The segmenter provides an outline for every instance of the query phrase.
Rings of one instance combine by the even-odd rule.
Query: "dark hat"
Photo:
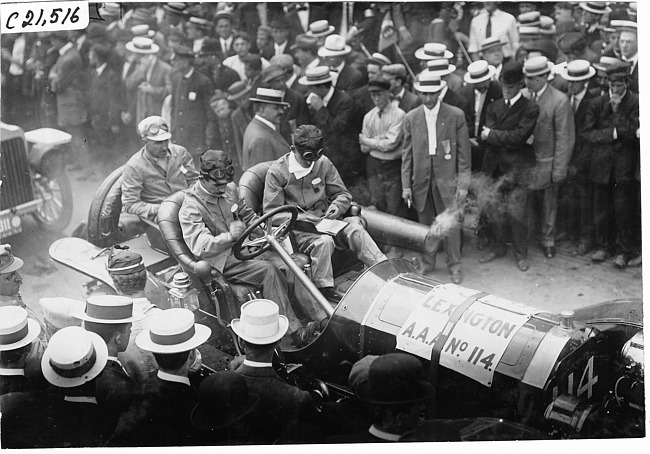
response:
[[[278,16],[271,21],[270,26],[271,28],[282,29],[290,29],[290,26],[284,16]]]
[[[203,42],[200,50],[197,54],[198,56],[202,56],[222,54],[221,45],[219,40],[214,38],[206,38]]]
[[[305,34],[300,34],[295,37],[295,42],[290,49],[294,50],[298,48],[305,50],[309,50],[316,54],[318,50],[317,43],[317,37],[309,36]]]
[[[557,35],[560,36],[563,34],[578,31],[579,27],[573,18],[561,20],[556,23],[556,27]]]
[[[616,80],[627,79],[630,77],[630,69],[631,67],[629,63],[622,61],[611,65],[606,69],[607,76],[610,81]]]
[[[246,95],[250,91],[252,87],[248,85],[243,81],[238,81],[229,86],[227,93],[227,101],[234,101]]]
[[[113,27],[110,32],[110,35],[115,42],[124,43],[130,42],[134,37],[133,33],[129,30],[124,29],[120,27]]]
[[[96,40],[98,39],[105,40],[107,36],[106,27],[100,24],[96,23],[91,23],[86,29],[86,36],[88,40]]]
[[[500,74],[500,83],[507,85],[513,85],[524,82],[523,63],[516,61],[510,61],[505,64]]]
[[[198,402],[191,413],[191,424],[199,430],[216,430],[226,427],[242,418],[253,410],[259,401],[258,396],[249,393],[245,379],[238,373],[230,371],[220,371],[205,378],[201,383],[198,389],[197,398]]]
[[[110,256],[109,256],[106,267],[109,273],[119,275],[129,274],[141,271],[145,269],[142,256],[138,253],[127,250],[120,250],[116,252],[114,250]]]
[[[24,262],[19,258],[14,256],[11,251],[11,245],[5,244],[0,246],[0,274],[8,274],[14,272],[18,270],[23,266]]]
[[[552,61],[556,61],[559,52],[556,44],[552,40],[545,38],[541,38],[536,40],[524,43],[523,47],[527,52],[537,51]]]
[[[390,82],[385,79],[381,78],[376,80],[372,80],[368,82],[368,91],[372,93],[373,92],[377,92],[386,91],[390,89]]]
[[[225,151],[208,149],[200,155],[200,173],[203,178],[209,178],[213,180],[218,184],[227,184],[233,181],[234,169],[231,157]]]
[[[414,356],[403,353],[390,353],[381,356],[373,361],[369,368],[368,381],[358,387],[357,394],[362,400],[370,404],[385,405],[394,405],[414,403],[420,402],[429,398],[433,395],[433,388],[426,378],[421,362]]]
[[[272,31],[271,27],[270,27],[266,25],[260,25],[257,29],[256,36],[264,35],[266,37],[270,36]]]
[[[570,32],[564,34],[557,39],[557,44],[560,50],[564,53],[568,53],[583,52],[587,46],[587,42],[582,33],[576,32]]]
[[[174,50],[173,55],[176,57],[183,57],[193,59],[195,54],[194,55],[193,49],[188,46],[184,44],[182,44],[175,49]]]
[[[270,65],[262,71],[261,75],[262,81],[266,83],[270,82],[275,79],[287,75],[284,69],[277,65]]]
[[[187,36],[180,30],[175,28],[173,28],[169,33],[167,37],[168,40],[174,38],[181,42],[184,42],[188,40]]]
[[[243,64],[248,65],[252,68],[256,70],[261,70],[262,66],[262,62],[261,58],[259,54],[249,54],[243,58],[242,57]]]
[[[368,381],[369,374],[369,370],[370,366],[379,356],[373,355],[368,355],[358,361],[353,365],[349,374],[348,380],[348,384],[352,391],[356,393],[359,387],[360,386]]]

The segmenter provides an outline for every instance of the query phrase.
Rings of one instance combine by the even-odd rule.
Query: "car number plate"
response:
[[[22,230],[22,225],[21,218],[17,215],[10,213],[6,213],[8,214],[0,215],[0,238],[4,238],[20,233]]]

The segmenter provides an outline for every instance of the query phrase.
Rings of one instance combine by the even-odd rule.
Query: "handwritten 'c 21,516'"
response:
[[[66,2],[37,2],[15,3],[4,3],[0,5],[1,33],[15,33],[60,31],[84,29],[88,26],[89,20],[88,2],[80,1],[70,1]]]

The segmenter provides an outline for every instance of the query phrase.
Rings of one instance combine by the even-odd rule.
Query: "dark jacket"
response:
[[[419,106],[421,103],[420,97],[414,93],[406,89],[402,98],[400,101],[399,106],[403,111],[407,113],[412,110]]]
[[[589,143],[581,140],[576,140],[571,160],[569,166],[568,175],[573,176],[577,174],[589,175],[592,152],[592,149]],[[595,99],[599,97],[597,93],[587,90],[579,105],[577,110],[574,114],[575,128],[576,137],[578,138],[584,126],[590,103]]]
[[[305,102],[305,97],[301,94],[293,89],[287,88],[284,95],[284,101],[289,103],[291,105],[286,109],[285,109],[280,120],[280,132],[287,142],[291,144],[291,138],[292,130],[290,126],[290,120],[294,120],[297,126],[298,126],[308,123],[308,117],[307,106]]]
[[[449,105],[457,107],[462,110],[465,116],[466,122],[469,129],[473,123],[473,104],[474,103],[470,104],[465,97],[454,91],[448,88],[445,96],[440,100]]]
[[[108,65],[99,76],[94,68],[90,70],[90,80],[88,98],[88,110],[92,128],[95,130],[106,130],[111,128],[111,126],[118,126],[122,124],[120,113],[126,109],[123,96],[123,87],[121,81],[120,76],[113,71]]]
[[[114,430],[121,413],[127,409],[133,397],[135,385],[135,382],[127,375],[119,364],[109,359],[102,373],[96,378],[96,397],[102,414],[103,424],[103,432],[106,437],[110,436]]]
[[[491,81],[486,93],[486,96],[480,113],[480,117],[478,126],[479,138],[480,136],[480,132],[485,124],[485,119],[488,106],[496,100],[502,98],[502,91],[499,83],[495,81]],[[469,104],[471,116],[468,122],[469,136],[473,138],[477,137],[475,130],[476,114],[474,108],[475,100],[474,85],[466,85],[460,89],[459,94],[465,98]]]
[[[336,89],[349,93],[356,89],[361,88],[364,84],[364,77],[362,73],[354,67],[348,63],[346,63],[341,71],[338,76],[336,83]]]

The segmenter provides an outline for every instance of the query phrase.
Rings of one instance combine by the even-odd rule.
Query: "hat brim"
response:
[[[167,345],[158,344],[153,342],[150,337],[150,329],[146,329],[137,336],[135,342],[137,346],[146,351],[165,354],[177,353],[189,351],[205,343],[211,334],[211,329],[205,325],[195,324],[195,332],[192,338],[179,344]]]
[[[431,86],[422,86],[418,80],[414,84],[414,89],[420,92],[425,93],[434,93],[439,92],[447,86],[447,85],[446,81],[441,81],[441,85],[437,87]]]
[[[507,44],[503,42],[498,42],[497,44],[496,42],[486,47],[481,47],[479,50],[479,52],[483,52],[494,48],[501,47],[505,46]]]
[[[285,335],[288,330],[289,325],[287,317],[279,314],[279,329],[274,335],[261,338],[252,337],[247,335],[242,332],[240,319],[236,318],[231,321],[231,327],[236,335],[247,342],[257,345],[266,345],[274,343],[280,340]]]
[[[225,98],[229,101],[234,101],[238,100],[242,98],[251,91],[250,86],[249,88],[235,95],[229,95]]]
[[[55,386],[62,388],[69,388],[79,386],[97,377],[103,370],[107,362],[108,356],[108,351],[107,346],[100,336],[92,332],[88,332],[96,354],[96,358],[95,363],[92,368],[80,377],[68,378],[58,375],[50,365],[50,353],[46,348],[41,361],[41,367],[43,374],[47,381]]]
[[[259,401],[259,397],[254,394],[249,394],[249,399],[240,407],[236,407],[236,412],[228,417],[222,413],[215,415],[216,416],[223,419],[214,421],[205,417],[198,403],[191,411],[190,418],[192,425],[198,429],[203,431],[218,430],[236,422],[251,412],[255,407]]]
[[[279,102],[269,100],[252,97],[251,96],[250,101],[251,101],[263,103],[279,105],[282,105],[289,108],[290,104],[289,103],[282,101],[277,101]]]
[[[448,75],[456,71],[456,66],[452,64],[449,64],[448,68],[445,70],[431,70],[427,69],[428,73],[437,75],[442,76]]]
[[[346,44],[343,50],[330,50],[324,47],[321,47],[318,51],[318,55],[319,57],[323,57],[342,56],[351,53],[351,46],[350,46]]]
[[[320,37],[325,37],[330,35],[335,31],[335,27],[331,25],[330,25],[327,30],[321,32],[315,33],[314,33],[310,30],[308,30],[305,34],[308,36],[319,38]]]
[[[17,349],[25,346],[31,343],[38,337],[41,332],[41,327],[38,322],[30,318],[27,318],[28,332],[26,336],[22,339],[13,343],[9,344],[0,344],[0,351],[8,351]]]
[[[150,49],[140,49],[135,47],[131,41],[125,44],[126,49],[130,51],[130,52],[142,54],[153,54],[158,53],[160,49],[158,45],[154,43],[153,42]]]
[[[333,80],[331,74],[325,79],[324,79],[316,81],[309,81],[307,77],[305,76],[300,77],[298,81],[301,85],[309,86],[314,85],[319,85],[324,84],[328,82],[333,82]]]
[[[155,136],[144,136],[145,139],[155,141],[163,141],[168,140],[172,137],[170,132],[164,132]]]
[[[90,317],[84,312],[76,312],[71,314],[74,317],[81,320],[89,322],[104,324],[118,324],[129,323],[141,320],[145,318],[145,314],[139,314],[123,319],[109,320],[105,319],[101,319]]]
[[[442,58],[450,59],[454,56],[452,52],[448,50],[447,49],[442,57],[438,56],[434,56],[426,55],[424,47],[417,49],[414,54],[417,59],[422,60],[430,60]]]
[[[476,84],[492,79],[496,72],[496,68],[494,66],[490,65],[488,67],[488,74],[482,77],[477,79],[473,79],[468,76],[471,76],[469,72],[465,73],[463,77],[464,81],[468,84]]]
[[[568,74],[568,67],[565,66],[558,74],[563,78],[568,81],[585,81],[591,79],[596,73],[596,69],[592,66],[589,67],[588,74],[578,77],[573,77]]]
[[[580,2],[579,5],[583,10],[590,12],[594,14],[601,15],[608,14],[612,12],[611,8],[607,7],[603,10],[597,10],[592,8],[588,6],[586,2]]]
[[[533,77],[542,75],[551,72],[554,66],[554,65],[551,61],[547,62],[547,69],[542,70],[542,69],[538,70],[534,72],[529,72],[524,69],[524,76],[527,77]]]
[[[0,270],[0,274],[8,274],[17,271],[22,268],[24,264],[23,260],[15,256],[14,255],[14,259],[12,263],[4,269]]]

